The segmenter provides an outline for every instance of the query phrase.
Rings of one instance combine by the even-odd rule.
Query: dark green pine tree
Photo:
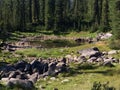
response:
[[[87,5],[86,0],[74,0],[73,4],[74,2],[73,7],[73,15],[72,13],[73,19],[73,26],[75,30],[80,31],[83,29],[84,21],[85,17],[87,13],[87,9],[86,11],[87,7]]]
[[[92,31],[94,31],[98,30],[98,27],[100,23],[99,10],[100,10],[99,7],[99,0],[94,0],[93,13],[93,20]]]
[[[64,19],[63,23],[64,21],[63,25],[65,26],[62,26],[66,29],[65,30],[69,29],[70,25],[70,21],[71,23],[70,18],[70,11],[71,7],[70,3],[71,5],[70,0],[64,0],[63,5],[64,10],[63,13],[63,19]]]
[[[114,16],[114,29],[113,27],[114,37],[115,39],[119,39],[120,41],[120,0],[118,0],[115,5]]]
[[[43,26],[44,26],[45,22],[45,0],[39,0],[40,6],[40,17],[39,15],[40,19],[40,25]]]
[[[104,0],[94,0],[94,4],[93,4],[92,31],[96,31],[99,30],[99,28],[101,28],[102,22],[103,22],[102,19],[104,17],[102,15],[106,13],[105,11],[105,9],[107,10],[109,8],[107,7],[107,9],[106,8],[103,8],[103,2]],[[107,4],[105,6],[106,7]],[[107,13],[108,13],[108,12]]]
[[[101,24],[102,30],[104,32],[106,32],[110,30],[110,26],[109,21],[110,23],[109,16],[109,4],[108,0],[103,0],[102,14],[101,18],[102,16],[102,18],[101,22],[102,20]]]
[[[29,0],[28,3],[29,11],[28,16],[29,14],[29,23],[32,23],[32,0]]]
[[[55,0],[46,0],[45,3],[45,29],[48,30],[52,29],[54,25],[54,18],[55,4]]]
[[[63,23],[64,20],[63,19],[64,4],[63,1],[64,3],[64,0],[55,0],[55,18],[54,29],[54,33],[64,32],[64,30],[65,30],[63,26],[64,26]]]
[[[25,8],[26,5],[25,0],[21,0],[20,5],[20,30],[24,32],[26,29],[26,6]]]
[[[32,23],[36,23],[35,24],[39,22],[39,6],[40,8],[39,4],[39,0],[32,0]]]
[[[117,0],[113,2],[114,4],[113,3],[114,11],[112,12],[113,14],[113,18],[112,22],[113,28],[112,27],[113,31],[113,38],[111,40],[110,45],[109,43],[110,48],[115,49],[120,49],[120,0]]]

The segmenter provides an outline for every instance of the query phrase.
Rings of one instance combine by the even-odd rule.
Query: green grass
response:
[[[106,41],[104,41],[100,42],[91,44],[87,44],[73,47],[64,47],[58,48],[44,49],[34,49],[36,48],[27,49],[17,50],[16,53],[17,54],[25,56],[34,57],[41,57],[45,58],[52,57],[63,57],[67,55],[72,53],[76,55],[78,55],[77,52],[79,50],[93,47],[97,47],[102,51],[110,51],[111,50],[108,46]]]
[[[53,90],[54,88],[58,88],[58,90],[91,90],[92,87],[94,82],[96,81],[97,82],[106,83],[104,82],[109,82],[109,85],[114,87],[117,89],[115,90],[119,90],[120,88],[120,81],[119,83],[120,79],[119,80],[120,76],[120,70],[119,72],[120,66],[118,65],[115,67],[111,68],[105,67],[101,67],[94,69],[85,69],[87,70],[83,69],[84,70],[79,69],[76,74],[66,77],[61,77],[59,74],[58,78],[57,76],[55,80],[50,80],[49,78],[46,80],[41,79],[36,85],[38,88],[40,84],[41,85],[45,87],[45,90]],[[67,82],[60,82],[64,80],[66,79],[69,81]]]
[[[7,52],[0,52],[0,62],[3,62],[14,63],[21,59],[23,57],[19,56],[15,57],[13,53]]]
[[[75,31],[71,32],[70,33],[65,35],[67,37],[76,37],[74,38],[83,37],[94,37],[98,34],[96,33],[92,33],[83,31],[79,32],[73,32]]]
[[[120,71],[120,65],[115,65],[115,67],[99,67],[95,65],[80,66],[75,64],[71,64],[70,66],[71,68],[68,73],[61,74],[57,76],[55,80],[50,80],[50,77],[47,78],[47,80],[41,79],[36,83],[36,87],[39,88],[41,84],[44,88],[45,86],[45,90],[53,90],[54,88],[58,88],[58,90],[91,90],[92,87],[94,82],[100,82],[102,83],[109,82],[109,86],[112,87],[114,87],[118,90],[120,89]],[[54,48],[45,50],[31,49],[20,50],[15,53],[20,53],[23,55],[27,55],[29,56],[30,54],[33,55],[33,51],[35,56],[36,56],[48,58],[49,57],[61,57],[72,53],[76,54],[77,51],[83,49],[89,48],[95,46],[93,47],[97,47],[102,51],[108,51],[112,50],[108,47],[108,41],[99,41],[101,42],[91,44],[87,44],[73,47],[61,48]],[[63,83],[62,81],[64,80],[66,79],[69,81]],[[117,54],[116,57],[119,58],[120,58],[120,54]],[[113,56],[115,56],[114,54]]]
[[[10,40],[15,41],[15,40],[19,40],[20,38],[24,36],[25,37],[31,37],[43,35],[47,35],[58,36],[62,36],[68,38],[74,38],[87,37],[94,37],[98,34],[96,33],[92,33],[85,31],[77,32],[73,32],[75,31],[71,32],[63,33],[59,35],[55,35],[52,31],[48,31],[42,30],[43,31],[29,32],[16,32],[12,33]]]
[[[66,49],[64,49],[60,48],[62,49],[58,48],[60,49],[56,48],[50,49],[42,49],[44,50],[40,49],[42,50],[33,48],[32,49],[28,49],[20,50],[16,51],[16,53],[22,55],[32,57],[40,57],[45,58],[54,57],[58,57],[63,56],[69,53],[68,52]]]
[[[96,65],[91,65],[85,64],[87,65],[82,65],[71,63],[70,67],[69,72],[58,75],[55,80],[50,80],[50,77],[48,77],[45,81],[44,79],[40,79],[36,84],[36,86],[38,89],[39,90],[40,85],[41,85],[46,88],[44,89],[47,90],[54,90],[54,88],[58,88],[58,90],[91,90],[92,86],[95,81],[99,82],[104,83],[109,81],[109,85],[114,87],[118,90],[120,90],[120,65],[115,65],[115,67],[99,67]],[[74,46],[74,42],[72,47],[64,47],[66,45],[62,45],[63,47],[60,47],[62,46],[56,48],[52,47],[53,45],[51,42],[59,46],[59,44],[71,44],[71,43],[64,41],[66,42],[60,41],[61,42],[53,41],[46,41],[48,42],[44,42],[48,45],[50,45],[48,49],[35,49],[37,48],[26,49],[16,50],[18,51],[14,52],[22,57],[15,58],[12,53],[0,53],[0,59],[5,58],[7,62],[11,62],[11,63],[15,62],[21,58],[25,56],[32,57],[40,57],[44,58],[55,57],[63,57],[69,54],[73,54],[78,55],[77,52],[79,50],[93,47],[97,47],[101,50],[99,51],[109,51],[111,50],[108,45],[108,41],[102,41],[95,43],[76,46]],[[79,33],[75,32],[70,32],[70,33],[62,35],[63,36],[69,38],[89,37],[96,37],[94,36],[98,33],[82,32]],[[50,31],[48,34],[45,30],[44,32],[37,33],[18,33],[20,32],[14,33],[14,38],[19,38],[23,36],[27,36],[27,37],[31,36],[48,35],[53,35]],[[112,56],[119,58],[120,58],[120,53],[117,54]],[[66,79],[69,81],[65,82],[61,82]],[[18,35],[20,34],[20,36]],[[51,47],[53,48],[50,48]]]
[[[118,59],[120,58],[120,53],[118,53],[113,55],[112,56]]]

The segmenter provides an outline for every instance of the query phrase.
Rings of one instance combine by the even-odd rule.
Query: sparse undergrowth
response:
[[[120,79],[120,71],[119,73],[120,66],[118,65],[115,67],[111,68],[105,67],[101,67],[93,69],[78,69],[76,67],[76,65],[73,66],[75,66],[74,69],[77,69],[77,70],[72,70],[68,73],[72,72],[71,75],[64,74],[60,74],[57,78],[56,76],[55,79],[52,79],[49,77],[45,79],[40,79],[36,85],[38,88],[43,87],[44,87],[45,90],[54,90],[54,88],[57,88],[58,90],[119,90],[120,88],[119,77]],[[109,88],[116,88],[114,89],[95,89],[95,88],[93,89],[93,84],[94,86],[95,82],[101,82],[101,85],[105,84],[103,83],[109,82]],[[103,86],[100,87],[103,88]]]
[[[21,57],[23,56],[17,55],[16,57],[13,53],[9,52],[0,52],[0,62],[1,62],[14,63],[23,58]]]
[[[24,88],[20,86],[18,86],[18,85],[10,88],[10,87],[5,86],[1,84],[0,85],[0,90],[28,90],[28,88]],[[37,90],[37,88],[29,88],[32,90]]]

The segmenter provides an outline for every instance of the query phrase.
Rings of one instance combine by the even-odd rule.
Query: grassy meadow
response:
[[[63,90],[92,90],[93,84],[94,82],[98,82],[103,83],[109,82],[108,86],[117,88],[114,90],[120,90],[120,66],[119,64],[115,64],[115,67],[105,67],[97,65],[83,65],[72,63],[70,65],[69,72],[60,74],[53,79],[50,79],[54,77],[47,77],[43,79],[40,79],[35,85],[38,90],[42,90],[41,88],[43,88],[43,90]],[[13,63],[17,61],[26,57],[35,57],[40,58],[38,57],[46,58],[53,57],[51,58],[60,57],[64,57],[67,55],[75,55],[79,56],[79,54],[77,54],[77,51],[80,50],[92,47],[97,47],[101,50],[99,51],[108,51],[113,50],[109,48],[109,40],[103,40],[105,41],[100,41],[95,43],[89,44],[74,45],[74,42],[69,41],[67,45],[72,44],[73,46],[66,47],[62,47],[67,43],[63,41],[57,43],[61,44],[61,47],[57,46],[57,47],[48,48],[40,49],[33,48],[25,49],[18,50],[13,53],[3,52],[0,53],[0,61],[5,60],[8,62]],[[79,33],[74,32],[67,34],[63,35],[63,37],[69,38],[76,37],[74,38],[85,37],[96,37],[94,36],[98,33],[81,32]],[[28,37],[32,35],[29,33],[22,33],[21,36],[22,36]],[[34,36],[39,35],[48,35],[44,32],[41,33],[40,34],[36,33],[32,34]],[[120,58],[120,53],[119,53],[115,55],[111,55],[117,58]],[[18,36],[18,33],[14,33],[14,35]],[[14,90],[23,90],[18,88]],[[47,43],[47,45],[50,45],[50,43]],[[14,55],[17,55],[15,58]],[[18,39],[21,37],[17,37]],[[15,38],[14,36],[13,40]]]

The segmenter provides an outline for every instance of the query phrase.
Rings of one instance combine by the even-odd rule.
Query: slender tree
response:
[[[110,28],[109,20],[110,22],[109,17],[109,5],[108,0],[103,0],[103,6],[102,17],[101,15],[102,19],[101,22],[102,20],[101,27],[102,25],[102,30],[105,32],[111,29]]]
[[[55,0],[46,0],[45,3],[45,29],[48,30],[53,28],[54,22],[54,18],[55,4]]]
[[[63,1],[65,0],[56,0],[55,3],[55,17],[54,30],[55,34],[57,32],[63,32],[64,31],[63,22],[63,17],[64,5]]]
[[[40,13],[40,17],[39,15],[40,19],[40,23],[43,27],[45,23],[45,0],[39,0],[40,6],[40,11],[39,9]]]
[[[120,0],[118,0],[115,5],[115,9],[114,14],[115,15],[114,20],[115,21],[114,24],[114,31],[113,29],[114,33],[115,39],[119,39],[120,41]]]

